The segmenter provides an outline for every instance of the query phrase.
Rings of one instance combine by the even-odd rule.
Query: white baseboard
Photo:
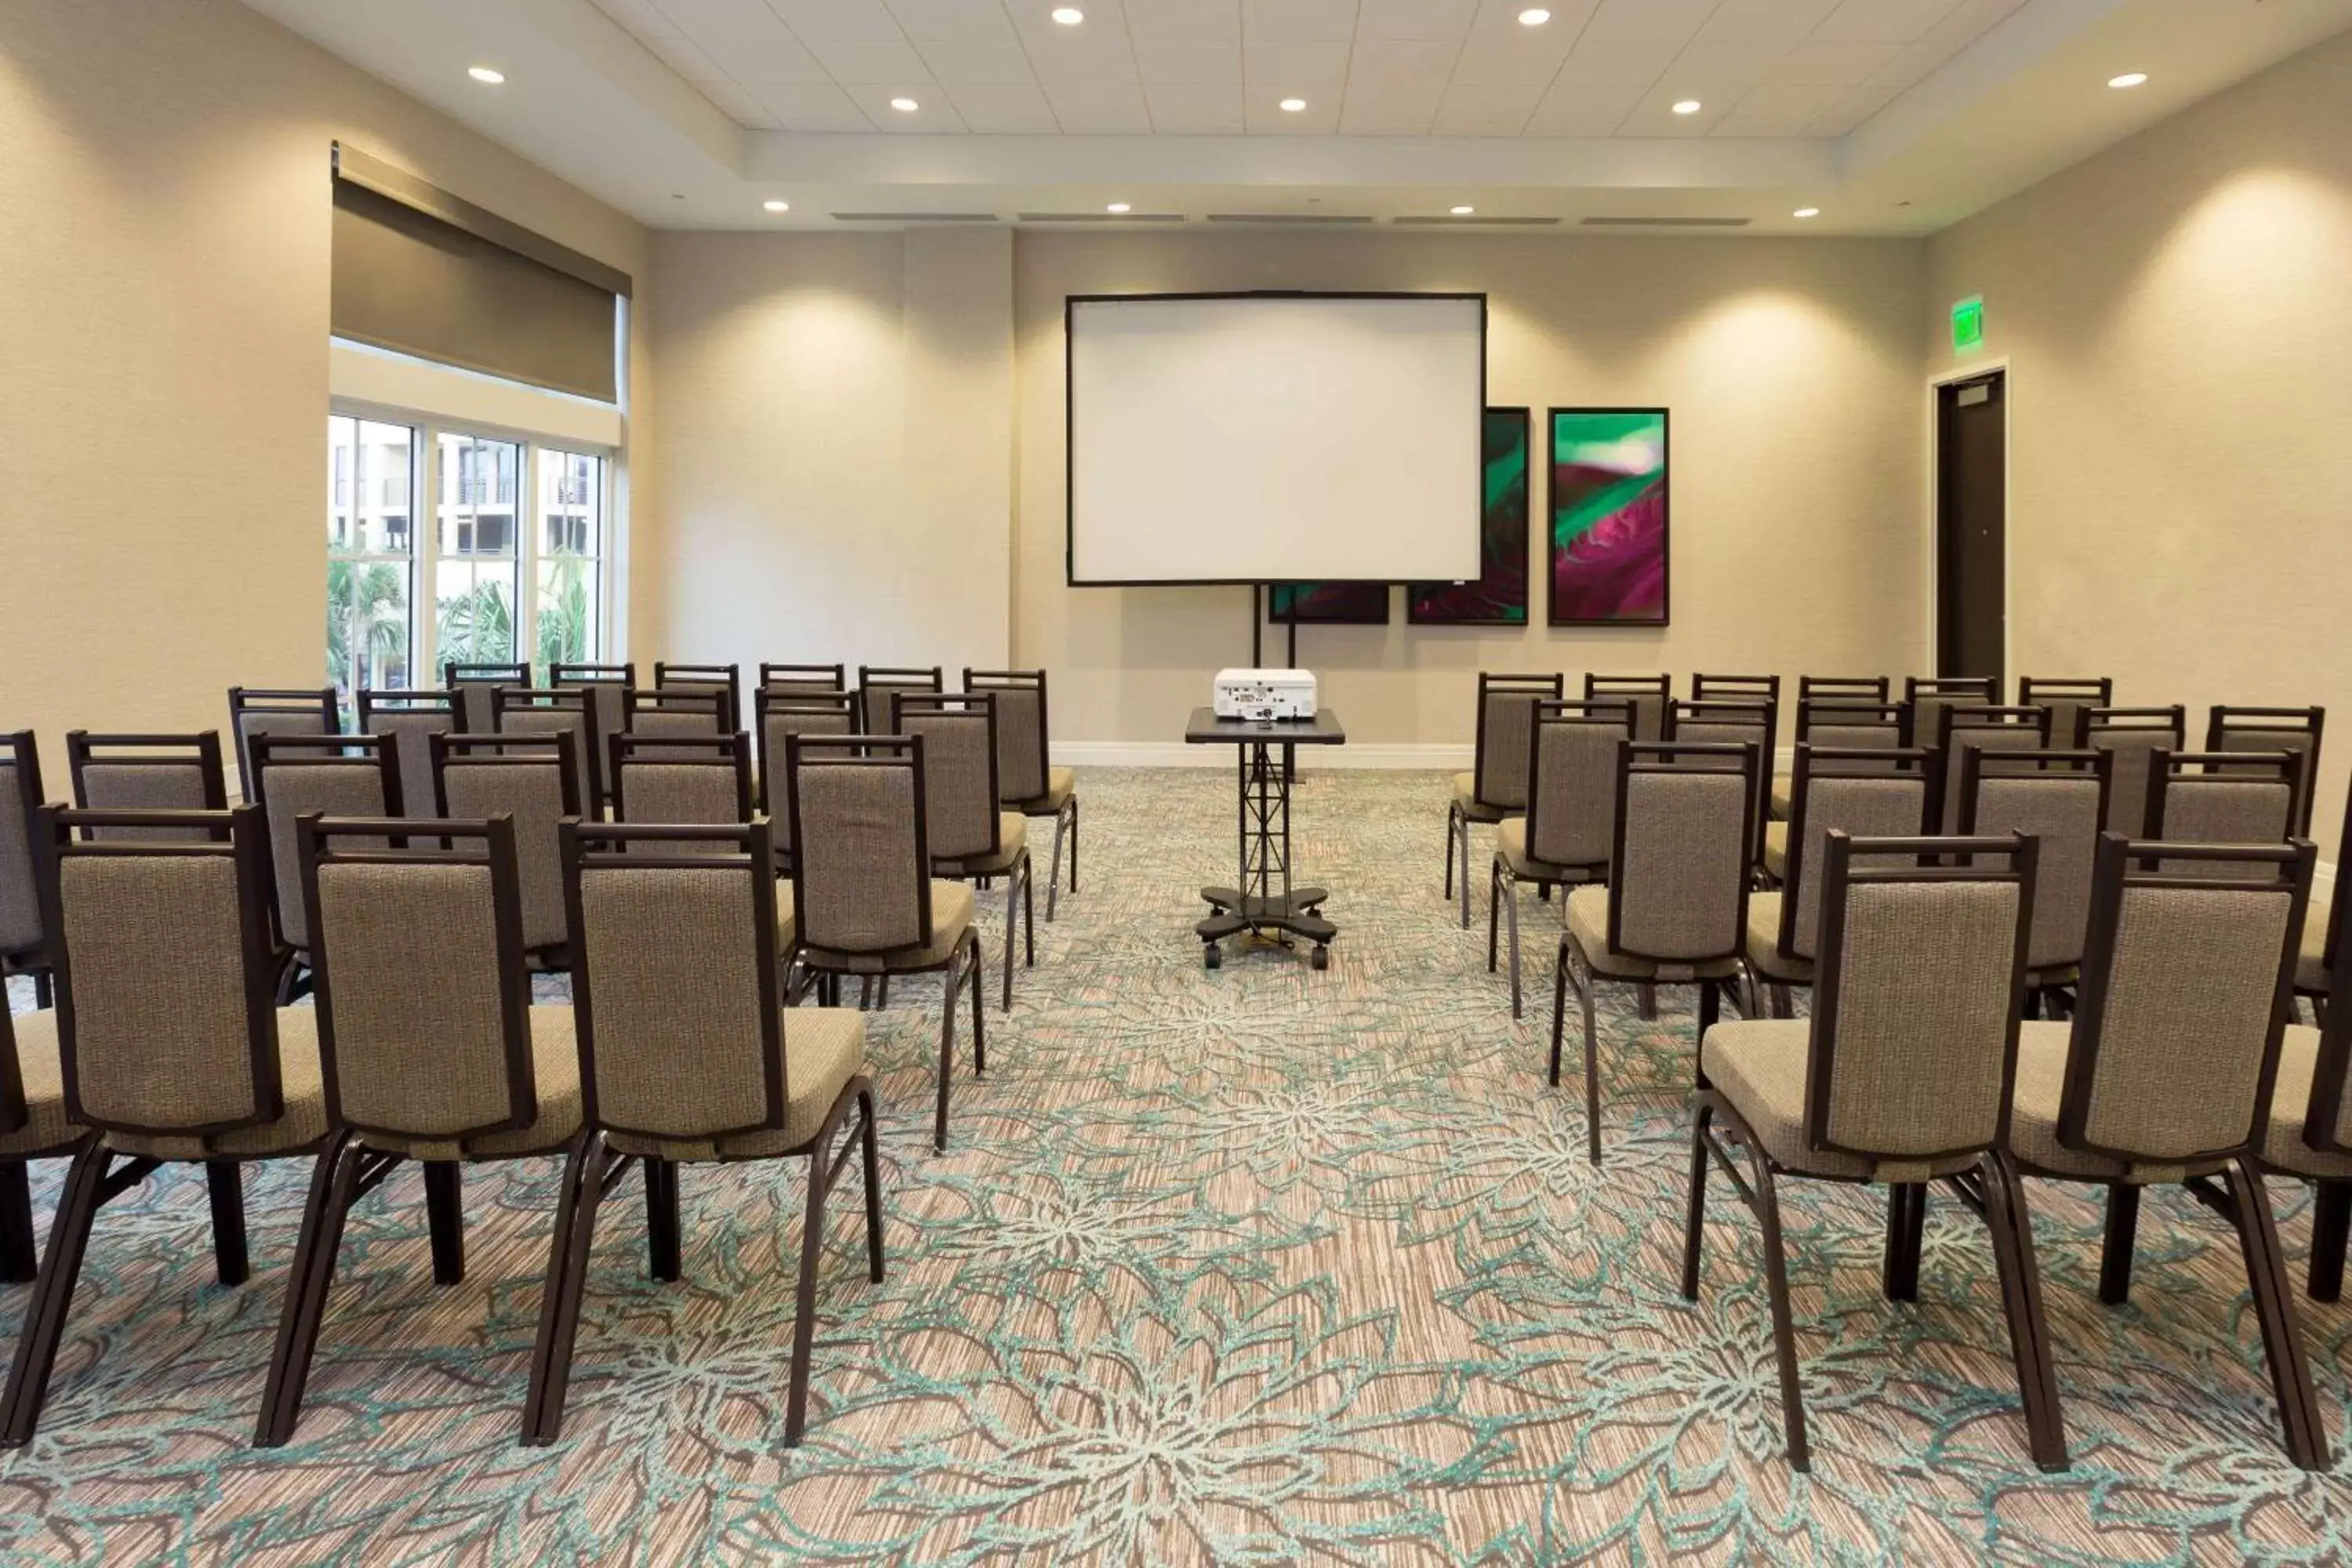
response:
[[[1052,749],[1054,763],[1072,766],[1232,768],[1234,762],[1229,745],[1192,745],[1178,742],[1056,742]],[[1466,771],[1472,764],[1472,747],[1465,745],[1431,744],[1362,744],[1351,742],[1339,746],[1306,746],[1298,749],[1301,766],[1397,771]]]

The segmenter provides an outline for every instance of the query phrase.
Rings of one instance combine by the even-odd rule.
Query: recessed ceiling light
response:
[[[1286,98],[1279,101],[1279,108],[1286,112],[1301,112],[1307,108],[1306,100],[1298,98]]]
[[[2109,79],[2107,85],[2112,89],[2122,89],[2135,88],[2147,82],[2148,78],[2147,73],[2135,71],[2122,74]]]
[[[1672,110],[1675,114],[1686,116],[1698,113],[1703,107],[1699,100],[1687,99],[1676,101],[1672,106]]]
[[[1055,8],[1050,13],[1051,19],[1056,24],[1066,26],[1076,26],[1084,21],[1084,13],[1076,7],[1065,5]]]
[[[1795,218],[1807,219],[1818,216],[1820,213],[1819,207],[1809,206],[1796,209],[1792,215]]]
[[[495,68],[485,66],[475,66],[468,68],[467,74],[476,81],[490,85],[502,84],[506,79],[504,73]]]
[[[1108,205],[1107,211],[1111,214],[1117,215],[1129,213],[1131,209],[1130,204],[1124,202],[1115,202]]]
[[[1471,216],[1475,210],[1473,206],[1468,205],[1459,205],[1452,206],[1449,210],[1452,216]]]
[[[907,113],[915,112],[919,108],[918,100],[906,97],[897,97],[889,100],[890,107],[895,110]]]
[[[1518,14],[1517,19],[1522,26],[1536,26],[1543,25],[1550,19],[1550,12],[1547,9],[1538,7],[1524,10]]]
[[[770,213],[780,214],[789,211],[789,202],[778,199],[772,199],[763,203],[764,209]]]

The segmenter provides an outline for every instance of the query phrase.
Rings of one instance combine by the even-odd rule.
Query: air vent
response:
[[[1336,226],[1368,225],[1375,221],[1367,215],[1245,214],[1207,214],[1208,223],[1310,226]]]
[[[1667,216],[1587,216],[1580,220],[1583,226],[1595,226],[1699,228],[1731,228],[1749,226],[1751,219],[1744,217]]]
[[[994,213],[956,212],[836,212],[831,215],[835,220],[848,222],[889,223],[995,223],[999,220]]]
[[[1129,213],[1115,214],[1104,213],[1023,213],[1016,215],[1020,222],[1030,224],[1099,224],[1181,223],[1186,220],[1182,214],[1149,214]]]
[[[1391,220],[1393,224],[1420,226],[1520,227],[1558,226],[1562,220],[1557,216],[1471,216],[1433,215],[1402,216]]]

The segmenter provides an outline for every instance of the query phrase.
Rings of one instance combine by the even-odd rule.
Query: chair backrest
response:
[[[719,731],[731,732],[740,728],[740,668],[736,664],[679,663],[657,660],[654,667],[656,689],[665,691],[688,691],[712,694],[721,699]]]
[[[1800,675],[1798,694],[1800,704],[1813,700],[1833,704],[1858,705],[1885,704],[1890,699],[1890,679],[1885,677],[1852,677]]]
[[[761,687],[754,694],[755,717],[759,727],[761,765],[758,780],[758,809],[773,822],[780,853],[789,857],[792,843],[784,779],[788,737],[796,734],[844,735],[857,733],[860,701],[856,691],[801,691],[789,687]]]
[[[2051,745],[2062,749],[2080,749],[2084,743],[2084,728],[2091,710],[2110,708],[2113,702],[2114,680],[2109,677],[2080,678],[2054,678],[2026,676],[2020,678],[2019,704],[2045,706],[2051,712]]]
[[[753,815],[749,737],[740,731],[726,736],[681,737],[663,742],[627,732],[613,737],[609,760],[614,820],[632,825],[730,825],[749,822]],[[685,852],[720,841],[687,841],[664,848],[663,853]]]
[[[35,836],[45,921],[52,932],[64,1093],[69,1118],[82,1126],[148,1135],[194,1138],[276,1121],[283,1112],[275,1004],[276,954],[271,939],[269,847],[262,806],[244,805],[215,813],[89,813],[43,808]],[[171,826],[184,830],[170,840],[76,837],[98,827]]]
[[[1646,744],[1622,741],[1618,747],[1618,786],[1612,845],[1608,938],[1611,951],[1669,965],[1736,958],[1744,951],[1749,873],[1753,865],[1761,755],[1753,742]]]
[[[891,719],[890,697],[897,690],[940,693],[944,690],[943,667],[876,667],[861,665],[857,672],[861,700],[861,722],[867,734],[888,734]]]
[[[2152,783],[2149,825],[2150,836],[2173,843],[2278,845],[2294,837],[2296,804],[2301,796],[2301,758],[2294,752],[2174,753],[2159,751],[2151,754]],[[2166,868],[2174,876],[2242,879],[2252,864],[2199,858]]]
[[[1480,805],[1506,811],[1524,811],[1535,706],[1538,701],[1561,700],[1565,679],[1559,674],[1479,673],[1474,753],[1474,796]]]
[[[2158,751],[2179,752],[2186,749],[2185,708],[2178,705],[2167,708],[2093,708],[2084,714],[2084,745],[2110,753],[2112,760],[2108,817],[2104,827],[2134,837],[2148,837],[2154,777],[2150,760]]]
[[[802,693],[825,693],[852,690],[845,664],[762,662],[759,668],[759,688],[784,692]]]
[[[572,978],[573,1008],[582,1054],[583,1109],[592,1124],[643,1138],[706,1146],[728,1136],[784,1126],[790,1098],[777,937],[774,846],[765,821],[730,826],[567,825],[563,830],[568,902],[578,940]]]
[[[16,1133],[25,1129],[30,1121],[30,1113],[24,1089],[22,1068],[10,1010],[5,1004],[5,997],[0,997],[0,1134]]]
[[[310,813],[341,817],[389,818],[404,815],[403,775],[396,736],[257,736],[253,743],[256,803],[263,807],[270,838],[273,899],[284,945],[306,953],[310,944],[301,889],[298,819]]]
[[[2037,884],[2028,963],[2036,972],[2078,964],[2085,951],[2095,847],[2105,821],[2113,757],[2107,752],[2076,749],[2031,752],[1969,751],[1961,773],[1958,830],[1962,836],[2023,834],[2037,837]]]
[[[98,734],[75,730],[67,735],[68,760],[76,807],[88,811],[157,810],[220,812],[227,807],[225,775],[218,732],[208,731],[192,734]],[[104,837],[184,837],[191,829],[181,827],[106,827],[93,830]]]
[[[1840,751],[1902,749],[1911,743],[1906,710],[1901,704],[1842,698],[1800,700],[1796,736],[1797,743]]]
[[[1781,678],[1777,675],[1752,675],[1694,673],[1692,679],[1692,700],[1696,701],[1727,700],[1768,701],[1777,706],[1781,688]]]
[[[532,684],[531,666],[523,662],[472,662],[445,661],[445,686],[460,698],[460,709],[467,732],[489,732],[497,728],[496,692],[504,688],[530,689]]]
[[[1050,754],[1046,670],[980,670],[964,668],[961,687],[966,693],[989,693],[995,698],[998,784],[1001,803],[1013,806],[1045,798],[1050,792]]]
[[[625,732],[650,742],[673,738],[705,739],[734,732],[727,720],[727,699],[724,693],[704,687],[632,689],[626,693]]]
[[[2235,1154],[2260,1140],[2265,1128],[2315,853],[2307,839],[2254,849],[2105,837],[2097,856],[2090,941],[2073,1021],[2056,1132],[2061,1146],[2130,1162],[2170,1165]],[[2228,876],[2183,877],[2172,869],[2199,860],[2240,868]]]
[[[233,687],[227,689],[232,734],[236,744],[242,794],[247,801],[255,800],[250,753],[250,740],[263,734],[326,735],[339,733],[342,729],[339,694],[334,688],[294,689]]]
[[[2300,764],[2294,831],[2297,836],[2309,836],[2325,714],[2325,708],[2262,708],[2216,704],[2210,710],[2206,744],[2208,752],[2291,752],[2298,757]]]
[[[606,794],[603,778],[604,761],[593,742],[594,721],[592,694],[582,690],[534,690],[518,688],[499,688],[491,693],[497,734],[544,736],[560,732],[572,738],[571,757],[576,771],[576,805],[582,814],[593,814]]]
[[[1803,1125],[1807,1146],[1869,1158],[1884,1167],[1962,1156],[2007,1142],[2028,941],[2036,893],[2036,842],[2030,837],[1856,838],[1840,831],[1826,837],[1822,869],[1823,924],[1810,1035]]]
[[[1760,859],[1763,846],[1764,805],[1777,744],[1777,700],[1771,696],[1678,700],[1668,704],[1664,740],[1689,744],[1744,744],[1755,747],[1759,760],[1757,779],[1759,802],[1753,823],[1756,839],[1753,855]]]
[[[419,819],[409,847],[389,848],[385,832],[404,823],[304,816],[298,836],[326,1102],[330,1124],[403,1140],[454,1142],[529,1126],[538,1116],[517,845],[511,820]]]
[[[2325,1008],[2310,1095],[2304,1110],[2303,1136],[2305,1146],[2317,1152],[2340,1156],[2352,1155],[2352,1103],[2347,1103],[2347,1083],[2352,1081],[2352,1001]],[[2326,937],[2323,963],[2330,973],[2352,973],[2352,954],[2345,945],[2352,937],[2352,924],[2343,916],[2347,899],[2336,898],[2330,900],[2330,922]]]
[[[556,689],[581,689],[591,695],[592,730],[591,742],[601,759],[609,753],[610,738],[626,728],[626,693],[637,684],[635,662],[614,663],[552,662],[550,666],[550,686]]]
[[[518,867],[522,938],[526,950],[546,955],[569,942],[560,836],[561,822],[583,816],[572,733],[561,731],[542,735],[446,735],[429,738],[436,779],[435,811],[437,817],[482,820],[504,816],[511,822]]]
[[[461,731],[458,694],[444,690],[395,690],[361,689],[356,697],[357,725],[360,733],[398,736],[404,803],[411,815],[433,815],[435,798],[431,736]]]
[[[928,844],[934,865],[946,870],[967,859],[994,857],[1002,849],[996,699],[994,693],[930,694],[893,692],[891,732],[923,739]]]
[[[1666,710],[1673,699],[1670,675],[1616,676],[1588,673],[1585,678],[1583,694],[1586,700],[1607,699],[1629,701],[1632,707],[1635,741],[1653,743],[1664,738]]]
[[[1993,677],[1957,676],[1927,678],[1906,677],[1903,700],[1909,710],[1910,734],[1916,744],[1936,744],[1941,733],[1941,716],[1953,706],[1986,707],[2000,702],[1999,683]]]
[[[930,865],[927,829],[923,740],[919,737],[793,735],[786,741],[787,793],[796,847],[792,870],[799,939],[805,947],[830,952],[871,954],[929,945],[932,938]]]
[[[35,859],[36,814],[45,801],[35,734],[28,730],[0,734],[0,957],[14,958],[38,952],[45,943]]]
[[[1790,816],[1776,951],[1785,961],[1813,962],[1819,946],[1822,878],[1813,873],[1822,861],[1827,834],[1833,830],[1866,838],[1910,837],[1926,834],[1938,819],[1941,775],[1933,749],[1914,747],[1829,748],[1801,742],[1795,752]]]
[[[1535,705],[1526,777],[1527,852],[1535,860],[1597,869],[1608,866],[1617,816],[1618,743],[1633,739],[1633,717],[1630,700],[1616,699],[1539,701]]]
[[[1944,764],[1942,832],[1957,833],[1960,803],[1960,773],[1969,752],[1978,750],[2037,751],[2049,749],[2049,714],[2047,709],[1949,702],[1941,709],[1933,739]]]

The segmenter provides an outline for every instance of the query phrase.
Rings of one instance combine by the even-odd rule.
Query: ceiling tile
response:
[[[1361,0],[1354,33],[1360,45],[1366,40],[1459,40],[1465,36],[1479,8],[1480,0]]]
[[[1244,37],[1252,44],[1263,41],[1349,41],[1354,35],[1358,0],[1243,0]]]
[[[774,13],[781,17],[803,43],[899,41],[903,33],[881,0],[765,0]],[[662,0],[666,6],[673,8],[678,0]]]
[[[1341,110],[1341,131],[1348,133],[1389,134],[1425,132],[1444,100],[1457,45],[1443,42],[1377,41],[1358,43],[1354,52]]]
[[[1243,88],[1237,83],[1147,83],[1143,89],[1154,132],[1174,134],[1242,134],[1245,128]]]
[[[923,81],[848,85],[843,88],[877,130],[891,134],[929,134],[960,133],[967,129],[945,89],[927,79]],[[891,108],[892,99],[902,96],[913,99],[919,106],[915,112],[903,112]]]
[[[1221,83],[1237,85],[1244,80],[1241,47],[1238,40],[1205,42],[1137,39],[1134,45],[1135,60],[1145,83],[1184,84]]]
[[[1670,69],[1620,125],[1617,134],[1631,137],[1705,137],[1729,111],[1741,91],[1724,88],[1701,100],[1703,108],[1696,114],[1681,115],[1672,112],[1672,103],[1690,95],[1686,88],[1677,86],[1675,69]]]
[[[1175,42],[1237,42],[1242,36],[1241,0],[1127,0],[1129,25],[1134,39]]]
[[[1580,41],[1559,67],[1554,87],[1574,84],[1598,90],[1629,88],[1628,107],[1651,87],[1682,51],[1675,43],[1586,40]]]
[[[1697,37],[1721,40],[1794,42],[1806,37],[1837,8],[1842,0],[1723,0],[1698,31]]]
[[[598,7],[626,29],[641,39],[667,36],[681,36],[681,29],[651,0],[595,0]]]
[[[1960,0],[1844,0],[1822,24],[1816,36],[1824,39],[1906,44],[1919,40],[1958,7]]]
[[[1150,118],[1139,85],[1125,81],[1086,82],[1045,80],[1045,92],[1064,132],[1069,134],[1144,133],[1150,131]]]
[[[1045,82],[1134,82],[1137,79],[1137,58],[1123,31],[1086,35],[1088,29],[1051,29],[1058,37],[1024,28],[1023,40],[1036,77]]]
[[[1016,40],[987,41],[925,42],[916,47],[933,78],[950,86],[989,86],[1034,84],[1034,79],[1026,52]]]
[[[1546,91],[1542,84],[1463,84],[1458,81],[1446,92],[1433,128],[1435,133],[1444,135],[1518,136]]]
[[[1010,41],[1017,36],[1006,13],[1004,0],[885,0],[887,6],[907,37],[917,42],[976,42]]]
[[[689,83],[702,83],[733,79],[700,47],[683,37],[646,40],[648,47]]]
[[[1696,41],[1685,47],[1662,75],[1659,85],[1675,96],[1728,100],[1760,80],[1766,72],[1786,57],[1790,47],[1780,42]]]
[[[829,71],[772,15],[763,28],[755,25],[740,30],[704,31],[694,40],[737,80],[789,81],[818,81],[831,79]]]
[[[1764,82],[1821,86],[1852,87],[1865,81],[1902,54],[1903,45],[1811,40],[1792,46],[1788,53],[1768,68],[1761,79]]]
[[[757,85],[752,90],[787,130],[804,132],[863,132],[874,130],[871,121],[841,88],[829,84],[778,84]]]
[[[1870,119],[1899,95],[1901,89],[1874,85],[1867,85],[1849,90],[1835,105],[1814,121],[1811,133],[1816,136],[1833,137],[1845,135]]]
[[[909,84],[926,84],[933,79],[919,53],[911,46],[902,42],[863,42],[856,43],[815,43],[810,49],[843,87],[883,85],[903,87]]]
[[[1245,129],[1252,134],[1282,135],[1336,135],[1343,97],[1337,84],[1328,90],[1306,92],[1307,109],[1295,112],[1281,110],[1278,103],[1286,96],[1299,96],[1287,89],[1254,84],[1245,89]]]
[[[949,86],[945,90],[968,128],[975,133],[1002,134],[1053,133],[1060,129],[1042,90],[1033,83],[1013,84],[971,84]]]
[[[1717,5],[1717,0],[1603,0],[1584,30],[1583,37],[1596,41],[1685,41],[1696,37]]]
[[[1570,67],[1578,67],[1578,58],[1591,48],[1603,55],[1623,53],[1634,68],[1614,73],[1594,73],[1587,65],[1573,75],[1567,69],[1549,86],[1530,118],[1526,133],[1542,136],[1606,136],[1643,101],[1656,75],[1656,65],[1640,60],[1629,51],[1672,51],[1673,45],[1603,44],[1581,47],[1570,59]]]
[[[1771,134],[1801,135],[1803,127],[1833,107],[1853,89],[1853,84],[1792,83],[1767,82],[1758,85],[1733,104],[1727,119],[1751,119],[1797,122],[1798,129]]]
[[[1349,49],[1348,44],[1327,42],[1262,42],[1253,37],[1244,47],[1244,79],[1255,89],[1270,92],[1276,97],[1294,96],[1337,98],[1348,79]]]
[[[1455,84],[1504,83],[1526,86],[1548,83],[1575,44],[1599,0],[1551,0],[1552,21],[1538,29],[1519,26],[1515,16],[1528,0],[1484,0],[1465,40],[1454,76]]]

